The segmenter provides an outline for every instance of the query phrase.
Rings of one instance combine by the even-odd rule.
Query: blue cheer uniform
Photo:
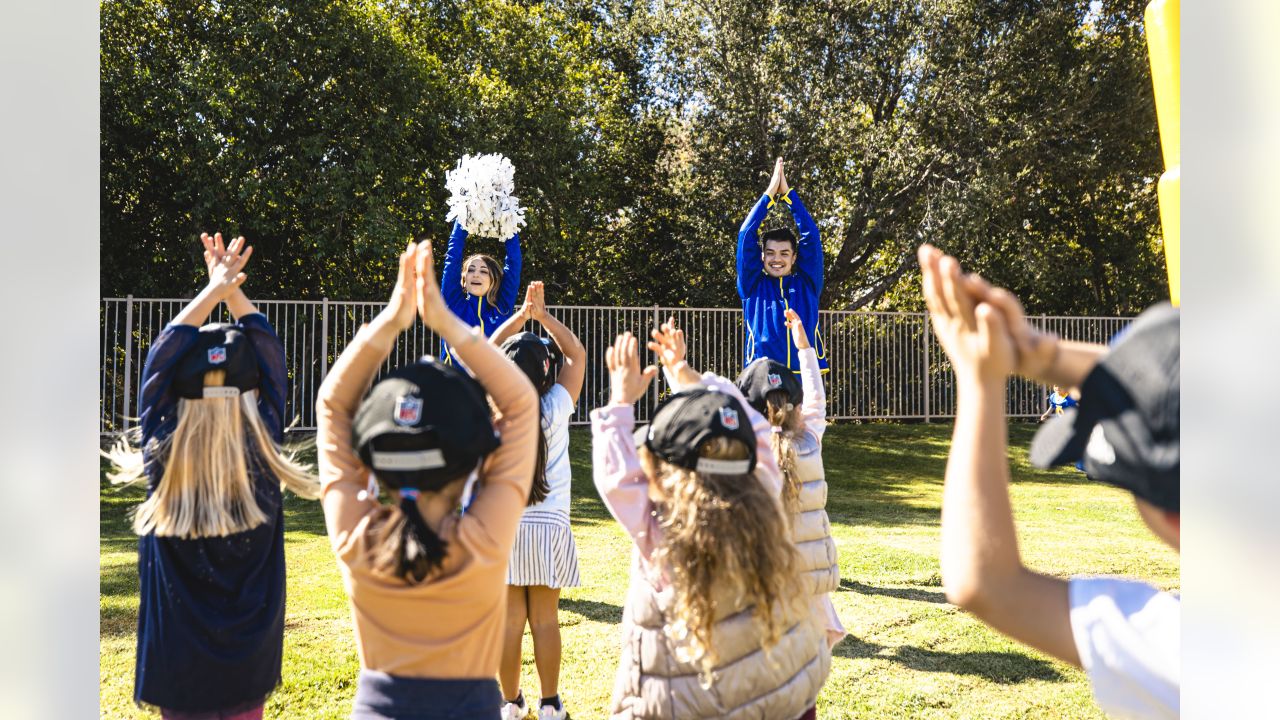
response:
[[[502,280],[497,295],[497,307],[491,304],[482,296],[474,296],[462,288],[463,265],[466,253],[465,247],[468,233],[461,225],[454,222],[444,263],[440,285],[443,298],[451,311],[470,326],[480,328],[486,338],[511,316],[520,288],[522,261],[520,238],[518,232],[506,241]],[[442,340],[441,362],[452,364],[453,360],[447,343]]]

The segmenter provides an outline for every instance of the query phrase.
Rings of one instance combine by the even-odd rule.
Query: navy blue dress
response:
[[[261,703],[280,682],[285,606],[285,575],[281,494],[278,481],[251,449],[250,463],[257,502],[269,520],[252,530],[220,538],[183,539],[150,535],[139,537],[140,599],[135,677],[135,701],[177,711],[198,712],[247,709]],[[152,343],[142,375],[139,413],[150,494],[163,475],[162,458],[150,457],[151,441],[170,436],[176,427],[177,396],[172,389],[172,376],[184,352],[192,346],[199,330],[187,325],[168,325]],[[263,314],[254,313],[240,318],[239,324],[252,344],[259,361],[261,381],[257,405],[267,432],[281,443],[287,378],[283,345]]]

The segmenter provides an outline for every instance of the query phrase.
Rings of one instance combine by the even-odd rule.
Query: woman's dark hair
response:
[[[411,584],[419,583],[442,566],[446,554],[447,544],[426,522],[417,505],[418,490],[405,488],[399,490],[400,500],[398,506],[383,506],[380,517],[372,522],[370,528],[372,547],[376,548],[372,558],[372,566],[376,569],[389,572]]]

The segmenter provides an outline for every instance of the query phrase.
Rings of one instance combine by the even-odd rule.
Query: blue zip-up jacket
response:
[[[251,439],[246,441],[255,499],[268,520],[254,529],[226,536],[189,539],[148,534],[138,539],[139,603],[134,701],[175,711],[196,713],[243,710],[262,702],[281,681],[286,585],[282,500],[279,480],[264,466]],[[171,383],[184,354],[194,346],[199,332],[195,326],[168,324],[152,343],[142,374],[138,411],[150,494],[164,476],[163,458],[153,454],[154,442],[171,436],[176,427],[178,397]],[[259,363],[258,411],[265,429],[277,443],[283,442],[283,422],[288,381],[283,344],[263,314],[255,313],[240,317],[237,323],[252,344]]]
[[[482,297],[473,296],[462,288],[463,265],[466,254],[465,248],[468,232],[456,221],[452,229],[441,278],[441,292],[446,303],[452,312],[472,327],[479,326],[486,338],[511,316],[520,289],[522,262],[520,238],[518,232],[505,242],[506,257],[504,261],[502,281],[497,296],[497,308],[490,304]],[[451,364],[453,360],[448,345],[442,341],[442,362]]]
[[[786,324],[784,312],[789,308],[795,310],[800,317],[817,356],[821,373],[829,370],[825,345],[818,329],[819,301],[824,281],[824,259],[818,226],[795,191],[791,190],[779,200],[790,210],[800,230],[797,255],[791,274],[778,279],[765,274],[760,237],[760,226],[776,200],[765,193],[756,203],[740,228],[737,249],[737,286],[743,309],[746,332],[744,344],[744,367],[760,357],[768,357],[800,373],[798,353]]]

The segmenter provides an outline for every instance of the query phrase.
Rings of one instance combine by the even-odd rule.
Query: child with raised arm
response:
[[[826,425],[826,406],[825,393],[815,352],[810,345],[802,322],[795,310],[786,310],[787,325],[797,349],[801,371],[799,379],[782,364],[767,358],[758,359],[745,369],[737,381],[737,386],[752,407],[766,417],[772,426],[771,446],[783,478],[782,503],[789,516],[792,537],[800,553],[802,578],[814,598],[815,611],[826,629],[829,646],[834,647],[847,633],[838,616],[830,596],[839,586],[838,557],[826,510],[827,488],[822,457],[822,441]]]
[[[260,314],[240,288],[246,277],[242,271],[253,251],[240,236],[224,247],[221,235],[201,235],[210,283],[170,321],[151,344],[142,374],[138,432],[140,451],[125,437],[110,450],[114,483],[147,482],[147,500],[134,510],[133,527],[140,537],[138,559],[140,593],[134,697],[137,703],[158,707],[165,718],[261,718],[266,698],[280,682],[285,610],[285,570],[281,485],[305,497],[317,497],[319,487],[310,469],[282,447],[287,380],[284,347],[264,315]],[[236,322],[199,326],[224,299]]]
[[[497,681],[506,598],[506,565],[532,478],[537,437],[537,397],[525,376],[447,307],[434,278],[430,242],[403,252],[396,286],[388,306],[357,333],[325,379],[318,396],[318,446],[326,524],[350,600],[361,667],[352,718],[445,717],[498,718],[502,701]],[[399,336],[414,320],[415,304],[424,324],[447,341],[475,379],[461,369],[428,359],[395,369],[365,393]],[[458,513],[461,495],[470,476],[477,476],[474,498],[465,516]],[[366,489],[371,475],[393,502],[385,505]],[[492,423],[486,392],[496,408],[498,420]]]
[[[505,241],[505,261],[500,267],[496,259],[486,254],[466,255],[467,231],[455,220],[451,233],[442,271],[441,290],[448,308],[469,326],[478,327],[486,339],[511,316],[521,285],[522,256],[520,236],[517,232]],[[448,341],[442,340],[442,360],[447,364],[454,362]]]
[[[577,551],[570,525],[570,497],[571,471],[568,453],[569,422],[582,389],[586,365],[586,351],[576,335],[546,309],[543,282],[530,283],[524,305],[489,338],[531,380],[540,397],[540,424],[542,429],[534,471],[533,488],[542,487],[541,493],[531,492],[530,501],[521,518],[507,573],[508,596],[507,619],[499,677],[504,696],[503,719],[523,719],[529,710],[519,686],[522,637],[526,624],[530,629],[541,688],[539,720],[567,720],[569,716],[559,696],[558,684],[561,661],[561,639],[557,606],[562,588],[580,585]],[[539,323],[551,337],[550,342],[530,332],[518,332],[528,320]],[[564,358],[561,364],[552,362],[551,342]]]
[[[1179,546],[1179,315],[1167,304],[1144,311],[1112,347],[1063,341],[1032,329],[1013,295],[961,270],[956,260],[925,244],[919,251],[924,295],[937,337],[956,370],[957,412],[943,495],[941,568],[946,597],[1004,634],[1087,671],[1098,706],[1112,716],[1130,718],[1177,718],[1179,713],[1180,663],[1180,600],[1142,581],[1117,578],[1074,577],[1067,580],[1040,574],[1023,565],[1018,549],[1008,489],[1006,378],[1014,372],[1036,381],[1080,390],[1080,405],[1049,421],[1036,435],[1030,452],[1032,463],[1042,467],[1082,461],[1087,476],[1131,491],[1140,516],[1156,536],[1177,550]]]
[[[830,649],[802,594],[793,591],[799,581],[796,554],[778,498],[782,483],[770,449],[770,424],[747,405],[732,382],[712,374],[700,375],[667,353],[678,390],[655,410],[652,424],[635,433],[633,407],[656,373],[656,367],[640,368],[637,339],[626,332],[605,353],[611,381],[611,403],[592,412],[594,483],[603,501],[634,542],[631,583],[623,615],[623,648],[610,710],[613,718],[696,720],[704,718],[813,718],[815,699],[830,669]],[[674,341],[660,331],[653,345],[667,349]]]
[[[782,159],[778,157],[770,184],[742,224],[738,236],[736,256],[738,293],[741,299],[747,332],[744,343],[744,367],[763,357],[774,359],[796,374],[800,372],[798,350],[791,341],[784,314],[789,309],[798,313],[806,329],[809,344],[815,348],[820,370],[825,373],[828,368],[825,346],[817,330],[819,303],[824,283],[824,255],[818,226],[797,193],[787,184]],[[760,234],[760,228],[769,211],[780,201],[789,210],[800,231],[799,241],[789,228],[781,228]]]

